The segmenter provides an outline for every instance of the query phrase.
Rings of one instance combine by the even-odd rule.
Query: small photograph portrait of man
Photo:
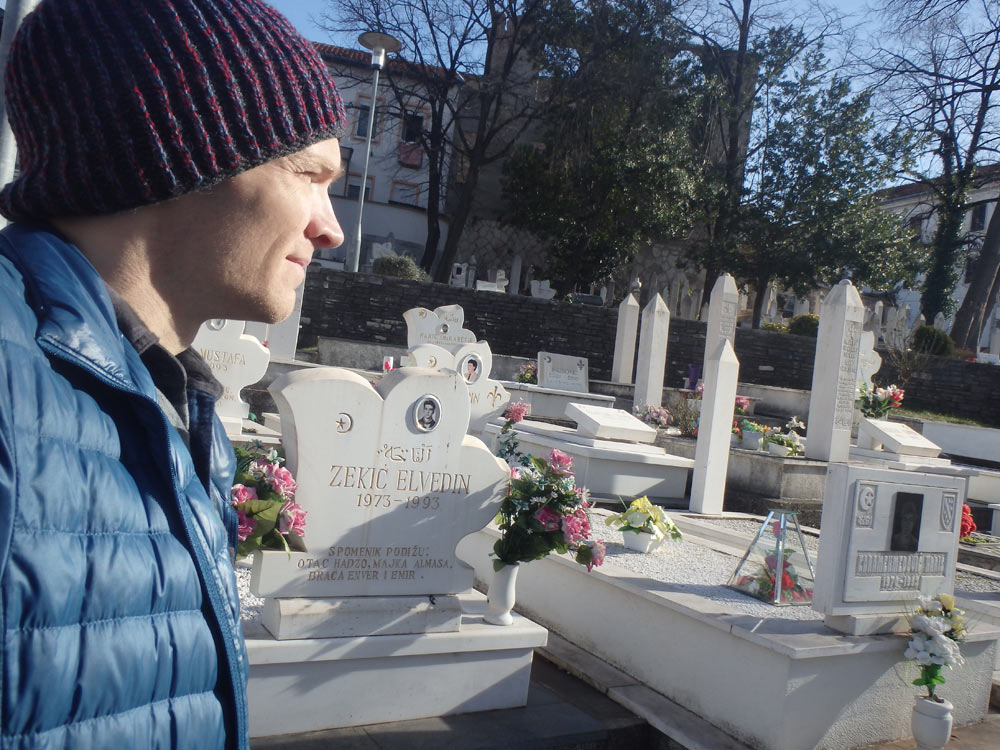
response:
[[[923,495],[915,493],[900,492],[896,494],[896,499],[890,544],[890,551],[917,552],[919,544],[919,536],[922,512]]]
[[[460,366],[460,370],[466,382],[470,384],[475,383],[479,378],[481,373],[482,367],[481,363],[478,357],[474,355],[470,355],[465,358]]]
[[[436,428],[440,418],[440,405],[437,399],[432,396],[425,396],[418,401],[414,409],[414,417],[417,428],[424,432],[429,432]]]

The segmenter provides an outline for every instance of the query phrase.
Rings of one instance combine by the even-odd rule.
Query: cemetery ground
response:
[[[536,651],[526,707],[366,726],[254,740],[253,750],[326,750],[417,750],[446,747],[455,750],[501,750],[507,748],[633,750],[747,750],[747,746],[618,669],[550,630],[548,645]],[[678,509],[670,513],[685,533],[684,542],[669,544],[649,556],[630,552],[621,545],[622,534],[599,523],[616,505],[609,498],[595,509],[597,536],[608,543],[607,565],[685,586],[694,581],[713,584],[710,592],[701,592],[738,611],[763,617],[822,619],[810,608],[773,608],[723,585],[763,518],[749,514],[728,514],[724,519],[689,516]],[[1000,736],[1000,684],[995,685],[990,709],[985,722],[954,728],[949,746],[958,750],[995,750]],[[956,592],[1000,599],[1000,573],[961,564],[956,583]],[[917,745],[910,739],[864,746],[865,750],[909,750]],[[254,619],[259,602],[245,593],[246,617]],[[804,527],[812,552],[817,551],[818,529]],[[898,679],[908,681],[912,674],[901,668]],[[665,633],[657,633],[654,640],[670,637]],[[477,580],[477,588],[485,589],[485,581]]]
[[[683,392],[684,403],[699,406],[697,440],[667,435],[658,422],[670,315],[656,294],[642,312],[623,304],[615,349],[617,382],[592,385],[586,356],[539,351],[536,383],[498,381],[500,358],[466,326],[460,305],[407,310],[407,348],[401,353],[368,345],[370,363],[354,371],[297,364],[277,366],[268,388],[280,413],[264,420],[283,440],[310,528],[305,550],[257,552],[242,595],[251,672],[251,733],[255,738],[362,727],[359,741],[437,746],[456,742],[417,736],[466,722],[455,715],[478,715],[508,729],[468,741],[471,747],[611,747],[630,722],[600,737],[534,736],[519,721],[541,695],[529,678],[533,654],[543,656],[618,704],[652,733],[634,746],[844,750],[909,736],[919,666],[901,657],[918,597],[954,592],[969,616],[963,667],[945,673],[956,725],[985,725],[1000,633],[1000,576],[990,543],[958,554],[959,516],[975,476],[992,498],[999,472],[954,466],[935,441],[958,446],[950,455],[990,457],[997,431],[975,426],[880,421],[856,411],[857,383],[868,382],[879,366],[855,289],[845,280],[823,302],[812,391],[758,388],[746,395],[732,344],[737,303],[732,277],[722,276],[708,311],[703,385]],[[510,557],[509,527],[488,524],[499,508],[521,507],[545,531],[540,505],[549,513],[549,490],[523,477],[544,476],[559,498],[569,462],[576,483],[591,491],[588,558],[532,552]],[[638,554],[626,549],[624,533],[605,524],[617,501],[644,495],[669,508],[687,538]],[[776,398],[782,405],[770,417],[809,413],[804,459],[759,450],[763,426],[745,425],[739,447],[731,431],[735,406],[768,413]],[[504,489],[511,437],[527,455],[553,457]],[[514,396],[529,401],[535,418],[515,424],[499,416]],[[401,698],[377,704],[365,699],[388,683]],[[403,366],[380,375],[371,372],[398,355]],[[553,713],[574,702],[562,695],[548,704]],[[556,525],[562,551],[576,543]],[[771,505],[781,510],[762,522]]]

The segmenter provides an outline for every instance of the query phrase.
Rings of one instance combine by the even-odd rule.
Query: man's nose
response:
[[[313,244],[315,249],[334,248],[339,247],[344,241],[344,234],[334,212],[330,196],[325,191],[320,195],[318,195],[314,203],[313,215],[307,228],[307,236]]]

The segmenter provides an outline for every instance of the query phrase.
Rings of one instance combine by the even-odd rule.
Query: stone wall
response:
[[[539,350],[589,357],[591,378],[609,379],[618,311],[614,309],[550,301],[363,274],[352,274],[324,269],[312,269],[307,278],[303,309],[301,347],[321,336],[406,345],[406,327],[401,315],[409,308],[459,304],[465,309],[467,328],[489,342],[494,353],[533,358]],[[906,406],[975,418],[1000,426],[1000,367],[933,357],[906,387]],[[816,339],[742,328],[736,331],[735,350],[740,362],[740,382],[808,390],[811,384]],[[665,386],[682,387],[689,363],[702,363],[705,335],[704,323],[674,317],[670,327]],[[886,360],[876,380],[882,384],[898,381],[898,376]]]

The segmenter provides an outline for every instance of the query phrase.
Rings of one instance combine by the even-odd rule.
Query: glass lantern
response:
[[[774,605],[811,605],[815,575],[809,551],[797,519],[797,511],[771,509],[747,550],[741,559],[727,585],[732,588]],[[781,561],[781,574],[777,573],[779,566],[777,561]]]

